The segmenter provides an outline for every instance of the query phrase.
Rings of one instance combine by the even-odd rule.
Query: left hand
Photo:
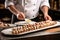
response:
[[[52,20],[52,18],[47,14],[44,15],[45,20]]]

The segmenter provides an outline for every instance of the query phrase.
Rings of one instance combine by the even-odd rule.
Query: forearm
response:
[[[17,15],[19,11],[16,9],[14,5],[10,5],[12,6],[9,6],[9,10],[14,14]]]
[[[44,5],[41,9],[44,15],[48,14],[48,11],[49,7],[45,6]]]

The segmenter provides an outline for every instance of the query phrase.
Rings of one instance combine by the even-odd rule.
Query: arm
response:
[[[25,18],[25,14],[24,16],[23,12],[18,11],[15,7],[16,6],[13,5],[9,6],[9,10],[14,14],[16,15],[19,20],[24,20]]]
[[[49,0],[43,0],[41,4],[41,7],[40,7],[44,15],[45,20],[52,20],[52,19],[48,14],[48,10],[50,7],[48,1]]]
[[[22,13],[24,12],[21,12],[15,8],[15,6],[12,0],[6,0],[5,3],[5,7],[9,9],[12,13],[16,15],[19,20],[23,20],[25,17],[26,16]]]
[[[11,12],[16,15],[21,11],[19,11],[17,10],[14,5],[11,5],[8,7]]]
[[[46,6],[42,6],[41,9],[44,15],[47,15],[48,13],[48,9],[50,9]]]

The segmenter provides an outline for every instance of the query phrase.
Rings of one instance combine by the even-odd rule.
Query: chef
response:
[[[47,20],[52,20],[52,19],[48,14],[48,9],[50,8],[49,4],[49,0],[6,0],[5,3],[5,7],[11,11],[15,16],[16,14],[16,17],[20,20],[24,20],[25,18],[30,19],[34,21],[38,21],[40,19],[38,17],[39,13],[38,12],[40,8],[41,10],[42,11],[44,15],[44,19]]]

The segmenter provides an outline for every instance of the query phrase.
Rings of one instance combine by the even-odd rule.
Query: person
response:
[[[20,20],[24,20],[25,18],[30,19],[34,21],[39,21],[37,20],[38,18],[39,13],[38,12],[40,8],[41,10],[42,11],[44,15],[44,19],[47,20],[52,20],[52,19],[48,14],[48,9],[50,8],[49,1],[50,0],[6,0],[5,3],[5,7],[9,9],[15,16],[16,14],[16,17]]]

